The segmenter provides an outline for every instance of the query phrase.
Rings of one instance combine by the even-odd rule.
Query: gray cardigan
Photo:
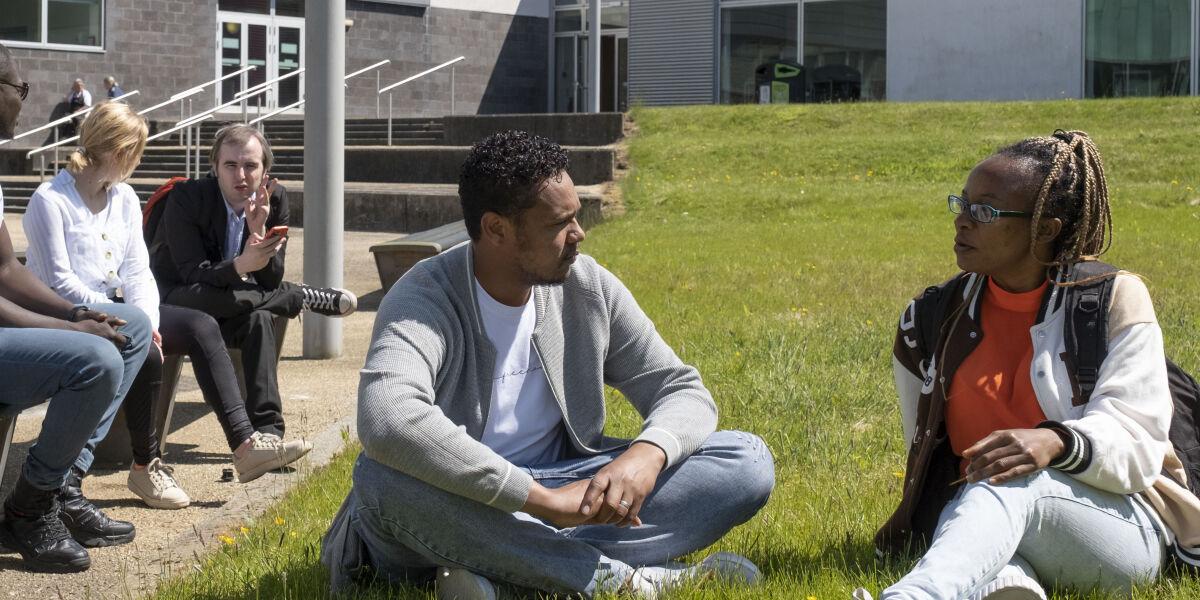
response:
[[[509,512],[518,511],[526,501],[533,479],[480,442],[489,409],[495,352],[484,331],[475,295],[472,244],[466,243],[417,264],[391,288],[379,308],[359,388],[358,430],[367,457],[445,490]],[[620,281],[588,256],[579,255],[564,285],[533,287],[536,315],[533,343],[562,414],[568,439],[576,453],[589,455],[624,447],[632,441],[605,436],[605,383],[621,392],[645,420],[636,440],[653,443],[665,452],[668,467],[691,455],[716,427],[717,410],[696,369],[683,363],[666,343]]]

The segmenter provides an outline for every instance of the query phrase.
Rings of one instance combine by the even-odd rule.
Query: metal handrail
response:
[[[147,138],[147,143],[155,140],[166,135],[182,129],[186,127],[189,127],[203,121],[215,117],[211,114],[207,114],[200,117],[194,117],[189,119],[185,122],[180,122],[170,129],[157,133]]]
[[[73,113],[34,129],[13,137],[13,138],[5,140],[0,140],[0,145],[2,145],[57,126],[79,117],[86,116],[100,104],[94,104],[86,109],[75,113]],[[140,90],[134,90],[123,95],[118,99],[122,99],[139,94]]]
[[[298,107],[304,104],[306,100],[303,99],[281,108],[279,108],[265,115],[260,116],[248,122],[247,125],[255,125],[269,118]]]
[[[284,107],[278,109],[266,115],[261,116],[246,123],[249,125],[254,125],[269,118],[298,107],[306,103],[306,99],[301,99],[296,102]],[[385,59],[374,64],[346,75],[343,78],[344,82],[356,76],[390,63],[390,59]]]
[[[201,92],[203,88],[193,88],[185,94],[177,94],[169,99],[153,106],[137,111],[137,114],[144,115],[174,102],[179,101]]]
[[[396,88],[410,82],[430,74],[448,66],[451,67],[451,86],[450,93],[451,107],[450,114],[454,114],[455,90],[455,77],[453,65],[464,60],[466,56],[460,56],[456,58],[389,85],[378,90],[377,95],[377,117],[378,115],[378,101],[379,95],[389,91],[389,109],[387,125],[388,141],[388,145],[392,146],[393,95],[390,92]]]
[[[424,76],[461,61],[465,60],[465,56],[461,56],[426,70],[397,82],[378,90],[378,95]]]
[[[193,94],[202,90],[210,85],[241,74],[256,69],[257,65],[250,65],[239,70],[207,82],[198,86],[182,91],[172,96],[170,100],[176,100]]]
[[[188,119],[186,122],[181,122],[171,129],[155,134],[147,139],[148,142],[182,129],[186,129],[186,142],[184,146],[185,152],[185,176],[189,178],[193,177],[192,127],[197,126],[203,121],[214,118],[214,114],[205,114],[205,115]],[[197,141],[195,149],[195,175],[199,175],[200,156],[199,139],[199,132],[197,127],[196,138]]]
[[[304,72],[306,68],[300,68],[286,74],[250,87],[235,94],[233,98],[238,99],[244,96],[249,97],[253,96],[257,92],[270,86],[275,83],[291,77],[296,76]]]

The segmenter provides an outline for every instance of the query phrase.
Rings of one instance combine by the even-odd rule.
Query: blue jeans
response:
[[[92,464],[94,447],[106,436],[122,400],[146,357],[151,339],[151,327],[148,317],[138,308],[121,304],[105,304],[101,310],[128,322],[118,330],[131,340],[122,352],[112,342],[95,335],[73,331],[25,328],[0,328],[0,411],[11,415],[50,399],[38,439],[31,448],[22,473],[34,487],[46,490],[62,487],[73,464],[86,472]]]
[[[1102,491],[1054,469],[1042,469],[1034,474],[996,486],[981,482],[965,486],[943,510],[930,548],[909,574],[881,594],[881,600],[940,598],[955,600],[968,597],[999,574],[1023,573],[1048,586],[1066,586],[1084,593],[1095,590],[1128,594],[1133,584],[1155,580],[1165,557],[1164,537],[1155,520],[1133,496]]]
[[[604,556],[635,566],[663,563],[713,544],[732,528],[748,520],[766,503],[774,485],[774,462],[762,439],[752,434],[735,431],[720,431],[710,435],[694,454],[663,472],[639,514],[642,526],[621,528],[611,525],[592,525],[561,529],[523,513],[508,513],[444,491],[360,455],[354,470],[354,487],[343,510],[363,544],[373,570],[388,581],[419,581],[428,579],[436,566],[464,568],[494,580],[552,592],[584,593]],[[525,468],[542,485],[553,488],[589,478],[619,455],[621,451]]]

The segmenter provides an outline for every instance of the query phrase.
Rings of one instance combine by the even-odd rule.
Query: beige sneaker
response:
[[[303,440],[295,440],[284,442],[278,435],[255,432],[251,438],[251,443],[244,456],[240,459],[234,454],[233,462],[238,474],[239,483],[247,483],[261,476],[267,472],[278,469],[295,461],[309,452],[312,448],[311,444]]]
[[[173,468],[162,463],[161,459],[156,457],[145,467],[137,470],[132,464],[126,486],[149,506],[160,509],[178,509],[186,507],[190,504],[190,499],[177,483],[173,476]]]

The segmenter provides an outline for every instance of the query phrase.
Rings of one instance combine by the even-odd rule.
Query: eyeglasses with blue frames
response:
[[[0,84],[4,84],[12,87],[18,90],[19,96],[22,101],[26,100],[29,92],[30,87],[28,83],[24,82],[20,85],[18,85],[2,79],[0,79]]]
[[[975,221],[981,223],[990,223],[999,217],[1022,217],[1029,218],[1033,217],[1033,213],[1028,211],[1006,210],[997,209],[987,204],[977,203],[971,203],[958,195],[948,195],[949,210],[955,214],[961,214],[965,211]]]

